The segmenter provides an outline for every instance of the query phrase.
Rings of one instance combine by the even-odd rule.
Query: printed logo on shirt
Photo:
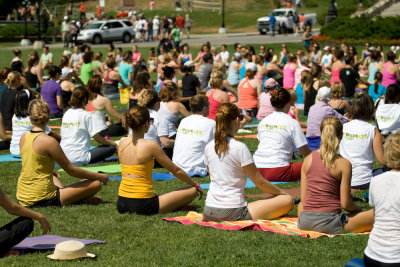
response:
[[[275,125],[265,124],[261,124],[261,127],[267,130],[287,130],[287,126],[285,125]]]
[[[177,131],[182,134],[187,135],[201,135],[203,134],[201,130],[191,129],[179,128]]]
[[[356,134],[344,133],[344,138],[351,141],[352,140],[356,139],[359,140],[365,140],[369,138],[369,134]]]
[[[388,117],[380,115],[378,117],[377,115],[377,120],[383,121],[384,122],[393,121],[395,120],[395,116]]]
[[[30,126],[32,125],[30,121],[22,121],[14,120],[14,125],[17,126]]]
[[[79,127],[81,123],[79,122],[73,122],[69,123],[62,123],[62,127],[65,128],[75,127]]]

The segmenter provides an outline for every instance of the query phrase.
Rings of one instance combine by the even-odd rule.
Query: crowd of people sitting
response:
[[[273,219],[288,213],[294,205],[292,196],[270,182],[301,181],[301,201],[298,206],[298,228],[332,234],[362,232],[372,230],[364,259],[366,263],[400,263],[395,244],[399,242],[390,232],[398,229],[397,206],[400,202],[397,192],[399,188],[400,158],[400,74],[395,52],[390,49],[383,58],[383,49],[367,44],[359,58],[354,47],[340,46],[324,47],[324,56],[316,43],[306,53],[300,48],[293,55],[284,43],[279,54],[261,45],[257,54],[254,47],[235,44],[232,56],[225,45],[219,50],[208,43],[203,45],[197,55],[192,55],[188,45],[162,45],[157,50],[152,48],[146,61],[136,45],[124,51],[110,44],[105,58],[100,52],[92,53],[90,46],[74,47],[73,53],[65,51],[58,64],[46,46],[40,58],[35,50],[30,53],[26,68],[21,58],[21,51],[17,50],[9,68],[3,68],[0,77],[1,103],[0,125],[1,147],[22,158],[22,169],[18,180],[17,197],[21,208],[0,193],[2,206],[11,213],[39,220],[46,232],[51,227],[43,216],[23,207],[63,206],[75,203],[98,203],[102,201],[96,194],[108,180],[107,175],[83,170],[75,166],[99,162],[118,153],[122,176],[117,203],[118,212],[148,215],[170,212],[186,206],[204,192],[192,178],[210,175],[211,185],[206,197],[203,215],[206,221]],[[151,170],[161,166],[190,186],[159,195],[155,194]],[[235,134],[251,121],[256,121],[258,146],[253,156],[246,144],[235,140]],[[268,199],[247,203],[243,197],[247,176],[259,189],[274,196]],[[370,210],[364,211],[353,201],[350,190],[369,189]],[[16,233],[15,243],[32,230],[31,219],[18,219],[10,224]],[[56,161],[69,175],[83,180],[69,186],[62,185],[54,168]],[[122,114],[113,107],[113,98],[128,102],[128,111]],[[49,119],[62,119],[60,135],[47,126]],[[304,161],[290,163],[297,151],[304,156]],[[91,138],[101,145],[91,149]],[[151,72],[157,73],[157,82],[151,79]],[[117,141],[109,139],[118,136],[123,138]],[[130,93],[123,98],[124,88]],[[375,157],[380,167],[374,168]],[[4,131],[13,131],[10,138]],[[25,226],[22,232],[17,224]]]

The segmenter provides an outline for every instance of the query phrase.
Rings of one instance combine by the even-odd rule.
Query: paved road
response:
[[[184,38],[181,43],[187,43],[190,45],[199,45],[203,44],[208,41],[213,45],[220,45],[225,44],[229,45],[233,44],[237,42],[245,44],[248,43],[266,43],[264,44],[273,43],[287,43],[300,42],[302,37],[300,36],[295,36],[294,34],[282,35],[275,35],[275,37],[271,37],[268,35],[261,35],[257,32],[251,32],[249,33],[215,34],[193,34],[190,39]],[[158,42],[147,42],[143,43],[136,43],[140,47],[154,47],[158,45]],[[133,43],[119,43],[117,42],[113,45],[123,47],[130,47]],[[49,48],[62,48],[62,43],[58,44],[51,44]],[[16,48],[23,49],[32,49],[32,46],[20,46]],[[101,45],[94,45],[91,47],[107,47],[106,43]],[[2,50],[11,50],[17,47],[8,47],[6,48],[0,48]],[[316,35],[319,34],[319,30],[317,29],[312,33]]]

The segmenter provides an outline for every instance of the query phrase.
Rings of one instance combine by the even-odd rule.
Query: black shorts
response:
[[[151,215],[158,214],[159,210],[159,199],[157,195],[151,198],[140,199],[136,198],[127,198],[119,196],[118,198],[117,205],[117,209],[119,213],[134,213],[142,215]]]
[[[45,207],[52,206],[61,207],[60,194],[59,189],[57,189],[56,192],[56,196],[53,198],[47,200],[43,200],[39,201],[34,204],[30,206],[30,208],[37,207]]]

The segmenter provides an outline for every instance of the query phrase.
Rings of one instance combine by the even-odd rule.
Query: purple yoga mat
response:
[[[87,245],[92,243],[96,243],[105,244],[106,242],[99,240],[81,239],[64,237],[60,236],[52,235],[44,235],[40,236],[34,237],[24,239],[24,240],[12,248],[12,249],[19,250],[29,249],[34,250],[47,250],[54,249],[56,245],[57,244],[64,241],[73,240],[79,241]]]

